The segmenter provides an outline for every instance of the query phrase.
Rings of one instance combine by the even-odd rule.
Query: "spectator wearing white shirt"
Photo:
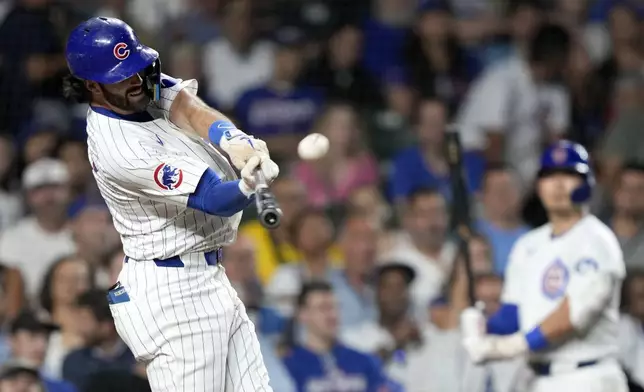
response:
[[[530,43],[527,56],[514,56],[491,67],[476,80],[466,97],[458,115],[458,119],[463,145],[466,150],[484,151],[487,162],[506,162],[517,169],[525,183],[531,183],[538,169],[542,145],[558,138],[567,130],[570,116],[569,102],[566,89],[553,83],[562,75],[568,62],[571,43],[570,35],[562,28],[555,25],[543,25]]]
[[[75,252],[75,246],[67,219],[67,210],[70,198],[69,181],[69,174],[64,164],[60,161],[49,159],[42,159],[28,166],[23,175],[23,187],[26,195],[27,203],[33,214],[21,220],[14,226],[0,233],[0,259],[9,266],[17,268],[22,272],[25,282],[28,295],[33,295],[39,286],[42,278],[46,271],[56,259]]]
[[[251,21],[251,10],[247,2],[232,2],[223,9],[222,24],[223,36],[207,44],[204,49],[203,62],[203,72],[207,82],[209,99],[213,101],[222,110],[231,110],[242,93],[252,88],[264,85],[272,77],[274,62],[274,46],[268,42],[254,39],[253,25]]]
[[[427,319],[427,303],[439,296],[443,286],[451,272],[453,262],[457,252],[457,246],[448,239],[448,215],[445,198],[437,191],[432,189],[422,189],[414,192],[408,197],[404,208],[402,220],[403,231],[394,235],[391,250],[382,255],[381,260],[396,260],[408,266],[414,270],[416,277],[411,288],[412,302],[416,317],[424,323]]]

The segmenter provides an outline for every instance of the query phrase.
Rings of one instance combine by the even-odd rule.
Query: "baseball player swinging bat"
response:
[[[131,27],[118,19],[98,17],[83,22],[73,30],[68,39],[66,53],[70,74],[65,80],[64,92],[67,97],[90,104],[87,114],[88,154],[99,189],[111,212],[115,226],[120,234],[126,256],[118,281],[107,294],[118,333],[139,361],[145,361],[152,392],[200,392],[272,391],[253,325],[221,266],[222,248],[235,240],[243,209],[256,200],[263,225],[274,228],[280,222],[280,211],[267,186],[278,176],[279,168],[271,159],[265,143],[237,129],[225,116],[206,105],[196,97],[197,80],[178,80],[162,73],[158,52],[140,43]]]

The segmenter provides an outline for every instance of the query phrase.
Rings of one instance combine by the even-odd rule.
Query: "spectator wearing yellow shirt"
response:
[[[306,191],[303,185],[293,178],[286,176],[281,176],[274,181],[271,188],[279,203],[283,213],[282,223],[279,228],[270,231],[262,227],[257,220],[250,222],[240,227],[240,233],[253,241],[257,252],[257,273],[262,283],[266,285],[279,265],[297,263],[303,259],[302,255],[292,244],[289,229],[295,216],[308,207]],[[329,248],[329,259],[335,262],[343,259],[339,248],[335,243]]]

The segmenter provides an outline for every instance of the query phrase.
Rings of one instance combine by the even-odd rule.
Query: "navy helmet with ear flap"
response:
[[[544,152],[541,159],[541,166],[538,175],[539,179],[553,173],[569,173],[579,175],[583,180],[583,184],[572,192],[571,197],[573,203],[583,203],[588,201],[592,194],[592,189],[595,183],[595,179],[589,161],[589,155],[585,148],[579,144],[570,141],[562,140],[547,148]]]
[[[103,17],[94,17],[78,25],[71,33],[67,42],[65,54],[69,69],[72,75],[79,79],[93,81],[103,84],[111,84],[118,83],[138,74],[143,78],[145,90],[153,99],[158,100],[160,96],[160,83],[161,73],[159,55],[157,51],[142,44],[131,27],[119,19]]]

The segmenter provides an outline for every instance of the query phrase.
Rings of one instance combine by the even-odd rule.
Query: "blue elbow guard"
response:
[[[202,176],[194,192],[189,196],[188,203],[188,207],[202,211],[212,215],[229,217],[246,208],[252,202],[253,198],[250,198],[243,194],[239,188],[239,180],[223,182],[213,170],[209,168]]]
[[[519,331],[518,308],[516,305],[510,304],[503,304],[497,312],[487,320],[487,332],[491,334],[502,335],[508,335]]]
[[[229,121],[220,120],[215,122],[211,125],[209,129],[208,136],[211,142],[219,145],[222,138],[226,132],[230,133],[232,131],[237,129],[234,124]],[[231,136],[226,136],[229,138]]]

